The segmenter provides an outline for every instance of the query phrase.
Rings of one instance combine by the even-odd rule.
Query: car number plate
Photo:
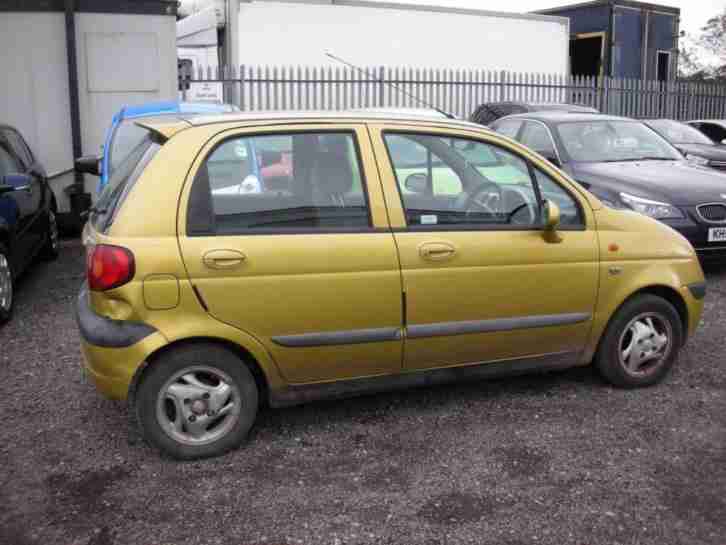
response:
[[[720,227],[716,228],[709,228],[708,241],[711,242],[726,242],[726,227]]]

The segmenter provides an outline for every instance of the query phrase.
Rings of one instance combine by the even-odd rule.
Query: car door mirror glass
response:
[[[76,172],[82,173],[86,173],[91,174],[96,176],[100,176],[101,172],[100,165],[100,157],[93,155],[88,155],[76,159],[74,165]]]
[[[413,193],[424,193],[427,191],[428,183],[428,178],[426,174],[422,173],[415,173],[409,175],[405,180],[405,188],[409,191]]]

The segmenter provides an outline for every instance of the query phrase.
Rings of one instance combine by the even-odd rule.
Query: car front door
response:
[[[528,157],[502,138],[477,132],[453,132],[434,127],[424,132],[418,126],[371,126],[373,142],[401,263],[405,299],[404,368],[421,369],[518,359],[575,360],[585,345],[590,329],[598,281],[598,249],[592,214],[585,201],[550,166]],[[556,201],[562,211],[559,241],[548,237],[543,229],[541,199]]]
[[[302,383],[387,374],[400,371],[402,363],[402,295],[400,270],[393,236],[389,228],[380,182],[367,131],[364,126],[297,125],[274,129],[237,130],[220,134],[207,144],[192,168],[193,183],[186,183],[179,226],[181,251],[190,278],[211,315],[256,337],[264,344],[289,382]]]
[[[46,224],[43,220],[42,214],[44,199],[49,198],[45,194],[47,186],[46,176],[45,172],[30,150],[27,144],[19,133],[12,129],[5,129],[5,134],[11,148],[21,164],[21,172],[30,176],[28,187],[26,194],[28,243],[33,247],[40,243],[46,231]]]
[[[31,186],[11,178],[4,178],[8,185],[14,186],[14,190],[6,193],[0,197],[0,214],[8,225],[11,236],[11,258],[16,269],[22,267],[34,244],[34,237],[30,228],[32,224],[33,214],[31,191]],[[9,131],[2,129],[0,133],[0,170],[3,176],[11,174],[22,174],[26,170],[20,158],[13,149],[7,136]]]

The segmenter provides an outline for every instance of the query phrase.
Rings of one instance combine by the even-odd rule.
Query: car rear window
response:
[[[106,232],[113,223],[118,211],[143,171],[161,147],[161,143],[148,130],[147,133],[117,166],[108,182],[105,186],[96,204],[92,209],[90,221],[94,228],[101,232]]]

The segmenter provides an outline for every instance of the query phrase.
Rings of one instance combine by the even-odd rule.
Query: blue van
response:
[[[83,157],[76,161],[76,170],[100,176],[99,194],[107,183],[114,170],[135,147],[148,132],[135,124],[140,118],[179,114],[206,114],[227,113],[239,111],[238,107],[228,104],[217,104],[173,101],[159,101],[146,103],[141,105],[124,107],[113,116],[111,125],[107,131],[102,156],[98,157]]]

